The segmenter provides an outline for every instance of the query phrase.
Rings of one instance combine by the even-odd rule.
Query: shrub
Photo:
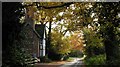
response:
[[[69,59],[69,55],[64,55],[63,59],[64,61],[68,59]]]
[[[88,65],[105,65],[106,57],[105,55],[98,55],[88,58],[85,59],[85,64]]]
[[[48,58],[49,58],[54,61],[55,60],[59,60],[57,61],[61,60],[61,58],[65,55],[61,54],[58,54],[54,52],[50,51],[49,50]]]
[[[68,55],[71,57],[82,57],[83,55],[83,53],[79,50],[75,50],[71,51],[72,52]]]
[[[51,58],[50,60],[47,56],[42,56],[44,57],[40,57],[40,62],[44,63],[48,63],[51,62]]]
[[[66,60],[69,62],[73,61],[75,59],[72,57],[70,57]]]

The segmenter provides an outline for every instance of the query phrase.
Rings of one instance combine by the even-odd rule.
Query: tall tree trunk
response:
[[[120,53],[119,48],[120,50],[119,45],[111,43],[113,42],[108,40],[107,40],[103,43],[105,44],[106,56],[106,61],[108,62],[105,62],[109,65],[118,65],[120,62],[119,61],[120,57]]]
[[[116,65],[120,64],[119,60],[120,62],[119,58],[120,60],[120,52],[119,48],[120,50],[118,42],[116,39],[116,35],[114,33],[114,27],[111,27],[107,29],[108,34],[107,32],[108,39],[107,37],[104,42],[106,54],[106,61],[108,62],[105,62],[109,65]]]
[[[50,47],[51,41],[51,24],[52,22],[50,20],[49,24],[49,28],[47,40],[46,45],[47,43],[46,47],[46,49],[47,47],[46,52],[48,55],[49,56]]]

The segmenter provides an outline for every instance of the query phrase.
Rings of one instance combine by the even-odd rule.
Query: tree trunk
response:
[[[47,47],[46,52],[48,55],[49,56],[50,47],[51,39],[51,24],[52,22],[50,20],[49,24],[49,28],[47,40],[46,45],[47,43],[46,47],[46,49]]]
[[[120,60],[119,61],[120,58],[120,52],[119,48],[120,50],[118,42],[116,39],[116,35],[114,33],[114,28],[112,27],[109,29],[107,29],[108,35],[107,33],[108,38],[106,38],[104,42],[106,54],[106,63],[109,65],[116,65],[120,64],[120,61],[119,63]]]
[[[105,62],[109,65],[118,65],[120,62],[119,63],[120,56],[119,45],[114,44],[110,41],[107,40],[103,43],[105,44],[106,56],[106,61],[108,62]]]

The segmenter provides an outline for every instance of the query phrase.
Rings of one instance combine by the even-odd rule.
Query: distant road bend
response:
[[[85,56],[81,58],[74,58],[74,61],[70,62],[68,62],[60,66],[61,67],[83,67],[83,60],[85,57]]]

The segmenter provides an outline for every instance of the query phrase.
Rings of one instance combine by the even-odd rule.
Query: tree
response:
[[[106,53],[105,52],[105,50],[104,45],[102,41],[103,41],[103,38],[99,36],[101,35],[99,33],[95,33],[97,32],[95,31],[90,28],[84,28],[83,30],[84,34],[85,44],[86,44],[85,49],[85,53],[87,56],[89,58],[95,55],[98,55]]]
[[[51,46],[53,49],[54,51],[52,52],[55,52],[59,54],[68,54],[70,52],[70,48],[71,44],[70,46],[69,42],[67,38],[63,38],[65,37],[60,33],[56,31],[55,30],[52,34],[52,39]],[[58,35],[60,36],[57,36]],[[52,46],[52,45],[53,45],[54,46]]]
[[[70,37],[69,35],[69,40],[71,44],[71,47],[73,51],[76,50],[84,52],[82,51],[84,51],[84,48],[83,43],[84,45],[84,41],[83,38],[84,40],[83,33],[81,32],[76,31],[76,33],[74,30],[74,35],[73,33]]]
[[[3,16],[2,14],[3,20],[3,24],[2,28],[3,32],[2,30],[3,35],[2,40],[3,38],[3,45],[2,54],[3,60],[2,58],[3,62],[3,66],[7,66],[11,67],[16,66],[20,66],[24,65],[25,61],[23,60],[26,60],[22,57],[26,56],[22,54],[25,54],[21,51],[20,47],[21,45],[19,41],[20,39],[21,41],[21,36],[20,38],[19,34],[21,30],[22,24],[18,22],[21,20],[19,18],[24,14],[20,11],[22,11],[23,7],[21,3],[17,3],[17,2],[15,3],[2,3],[3,11],[2,10],[3,14],[2,12]]]
[[[108,65],[113,64],[118,65],[120,63],[118,59],[120,58],[120,52],[119,48],[120,50],[119,46],[120,40],[119,42],[120,34],[119,36],[120,31],[118,30],[119,28],[119,22],[120,20],[118,16],[120,5],[119,5],[120,3],[118,2],[114,3],[115,2],[111,3],[96,3],[96,5],[94,5],[94,9],[95,7],[94,12],[98,13],[97,14],[99,19],[98,18],[98,22],[100,25],[100,30],[101,36],[102,36],[104,40],[103,40],[104,42],[107,59],[107,63]]]

